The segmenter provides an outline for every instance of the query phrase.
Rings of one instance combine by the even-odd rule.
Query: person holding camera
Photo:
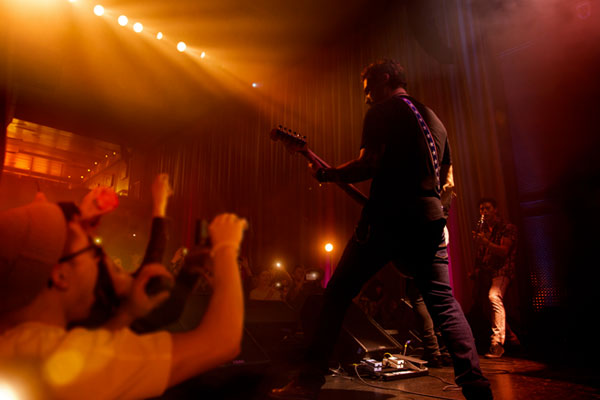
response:
[[[0,212],[0,272],[3,278],[0,285],[0,376],[3,381],[13,383],[21,388],[23,398],[81,398],[83,392],[87,398],[145,398],[161,395],[167,388],[230,360],[239,353],[243,327],[243,298],[237,262],[238,251],[247,222],[233,214],[223,214],[216,217],[209,228],[212,245],[211,253],[214,282],[212,298],[201,322],[191,331],[173,334],[163,330],[141,335],[133,332],[128,327],[70,328],[74,323],[88,318],[95,304],[104,298],[114,296],[109,289],[114,276],[105,266],[103,250],[92,241],[86,231],[86,222],[79,210],[41,200],[18,208]],[[146,286],[153,277],[161,276],[169,280],[171,274],[159,264],[149,264],[135,277],[127,295],[119,304],[129,321],[141,317],[168,298],[168,292],[163,291],[151,296],[147,293]]]

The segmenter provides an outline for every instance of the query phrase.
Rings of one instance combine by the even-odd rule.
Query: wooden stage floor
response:
[[[584,368],[576,364],[572,365],[565,361],[559,362],[550,359],[549,362],[536,361],[521,357],[503,357],[495,360],[481,359],[482,370],[491,382],[495,400],[554,400],[575,399],[579,400],[600,399],[600,377],[599,370],[595,368]],[[332,375],[327,377],[327,381],[319,396],[319,400],[376,400],[399,399],[464,399],[461,393],[453,383],[453,367],[429,368],[429,375],[389,381],[383,381],[347,375]],[[266,394],[271,387],[284,384],[291,372],[289,366],[278,363],[269,363],[256,368],[246,369],[242,367],[236,373],[232,368],[215,371],[204,377],[185,384],[166,393],[161,399],[263,399],[267,398]]]

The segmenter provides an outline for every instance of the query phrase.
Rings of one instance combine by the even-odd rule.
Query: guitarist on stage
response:
[[[510,343],[518,343],[517,337],[510,329],[506,323],[506,317],[503,298],[509,283],[514,277],[517,230],[516,226],[502,219],[499,215],[496,201],[491,198],[482,198],[479,203],[479,208],[481,217],[473,236],[477,248],[475,264],[477,280],[477,285],[483,286],[478,288],[480,293],[487,290],[487,297],[491,310],[491,325],[492,331],[490,349],[485,355],[486,358],[500,358],[504,352],[504,344],[507,335]]]
[[[440,328],[453,360],[456,383],[462,387],[466,399],[492,399],[489,380],[482,375],[472,333],[459,304],[454,298],[449,284],[448,261],[443,232],[446,223],[440,199],[441,187],[445,185],[451,162],[446,130],[433,111],[409,95],[406,90],[407,84],[403,67],[391,60],[381,60],[368,66],[361,75],[366,102],[370,107],[364,118],[361,147],[358,158],[335,168],[321,168],[313,164],[315,178],[322,182],[339,182],[350,183],[372,179],[370,193],[354,235],[348,242],[324,295],[324,303],[318,319],[317,328],[297,376],[284,388],[271,390],[270,397],[282,399],[315,399],[325,380],[328,359],[336,342],[347,309],[364,284],[388,262],[393,261],[403,267],[403,272],[412,275],[436,326]]]

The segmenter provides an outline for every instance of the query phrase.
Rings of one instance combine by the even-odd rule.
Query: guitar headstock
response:
[[[270,135],[271,139],[274,141],[280,140],[286,147],[290,152],[296,152],[301,151],[306,149],[307,144],[306,137],[300,135],[290,129],[287,129],[279,125],[279,127],[271,130]]]

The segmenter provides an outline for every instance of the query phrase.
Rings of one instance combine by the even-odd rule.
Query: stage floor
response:
[[[600,399],[600,376],[597,369],[583,368],[577,365],[570,365],[566,362],[552,363],[535,361],[520,357],[505,357],[495,360],[481,359],[481,365],[485,375],[490,379],[495,400],[554,400],[575,399],[579,400]],[[389,381],[376,380],[365,378],[363,383],[357,376],[328,376],[327,381],[319,396],[319,400],[372,400],[395,399],[465,399],[453,383],[453,367],[429,368],[429,375]],[[219,399],[267,399],[266,395],[271,387],[285,384],[287,377],[291,372],[291,365],[270,363],[252,367],[236,366],[211,373],[168,392],[160,399],[184,399],[188,398]]]
[[[573,368],[551,367],[544,363],[509,357],[493,360],[481,359],[481,365],[484,373],[491,382],[495,400],[513,400],[517,399],[538,400],[581,399],[600,399],[599,376],[591,372]],[[453,399],[465,399],[453,383],[454,374],[451,367],[429,369],[429,375],[425,376],[392,381],[376,381],[365,379],[366,384],[354,376],[351,380],[346,377],[330,376],[319,398],[331,400],[344,399],[364,400],[377,399],[423,399],[430,398]],[[593,387],[595,381],[596,388]]]

